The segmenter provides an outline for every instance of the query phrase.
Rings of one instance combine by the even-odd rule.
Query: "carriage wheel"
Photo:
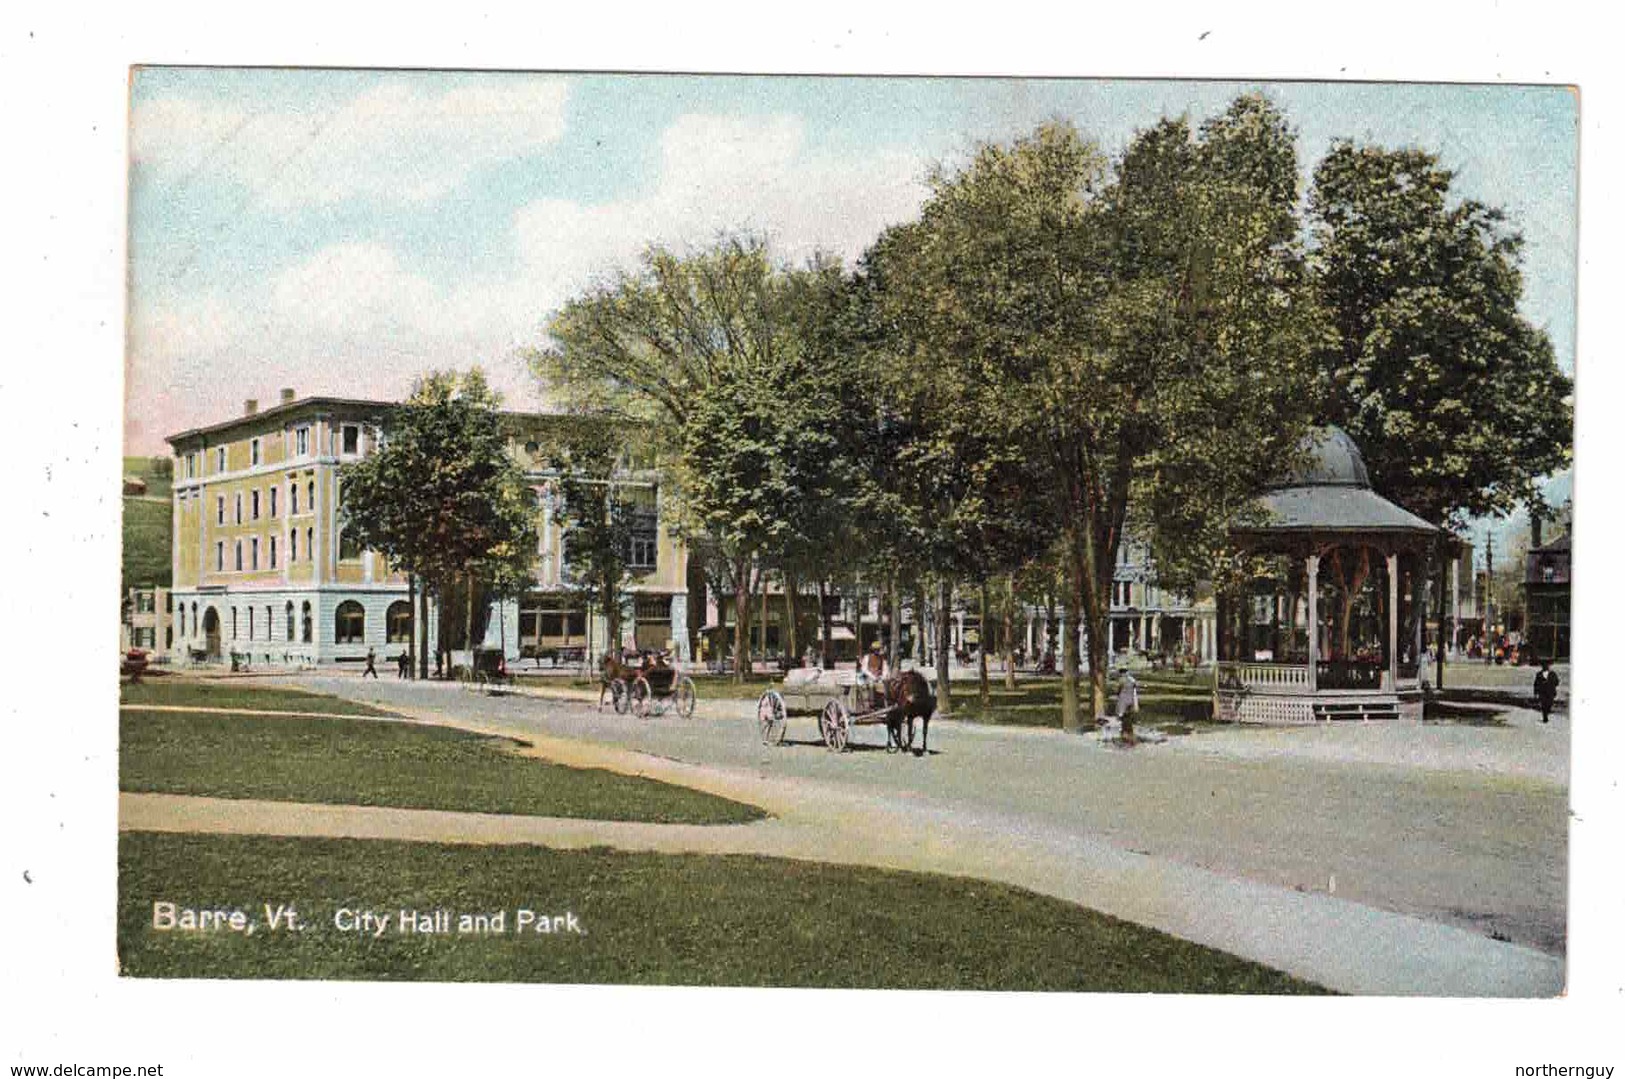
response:
[[[785,737],[787,709],[781,694],[774,690],[768,690],[759,698],[757,714],[759,730],[762,742],[766,745],[782,745]]]
[[[831,698],[826,704],[820,715],[820,731],[828,748],[837,752],[842,752],[847,748],[850,726],[850,715],[844,702],[837,698]]]
[[[617,714],[624,715],[629,711],[630,703],[630,692],[626,682],[622,679],[617,678],[611,682],[609,687],[614,709]]]
[[[640,718],[647,718],[649,713],[652,691],[648,681],[640,675],[632,685],[629,695],[631,709]]]
[[[697,696],[694,684],[689,676],[682,676],[677,684],[676,697],[676,707],[679,715],[685,719],[692,718],[696,706]]]

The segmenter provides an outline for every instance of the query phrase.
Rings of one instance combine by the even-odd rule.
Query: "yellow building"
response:
[[[389,403],[328,397],[297,398],[285,389],[277,406],[262,410],[250,400],[239,417],[169,437],[175,460],[173,499],[173,656],[178,660],[300,666],[361,661],[371,649],[381,663],[408,650],[414,624],[406,579],[377,554],[347,542],[339,525],[339,471],[375,449]],[[539,515],[535,594],[491,610],[484,644],[504,644],[511,661],[527,655],[571,656],[571,647],[605,647],[602,613],[589,625],[588,612],[569,601],[562,531],[554,525],[552,486],[559,478],[541,465],[550,424],[547,416],[505,413],[513,450],[538,492]],[[648,572],[634,587],[626,642],[673,647],[686,657],[688,644],[687,551],[659,520],[659,477],[630,469],[616,479],[643,491],[652,511],[646,541],[633,547]],[[431,603],[429,637],[435,640],[437,616]]]

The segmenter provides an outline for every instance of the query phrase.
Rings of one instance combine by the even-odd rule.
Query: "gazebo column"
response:
[[[1317,692],[1318,684],[1318,661],[1319,657],[1318,632],[1318,577],[1319,555],[1311,553],[1305,559],[1307,587],[1308,684],[1311,693]]]
[[[1398,600],[1399,596],[1398,581],[1398,554],[1391,552],[1386,555],[1386,563],[1388,578],[1388,641],[1389,646],[1388,665],[1390,680],[1389,691],[1398,691]]]

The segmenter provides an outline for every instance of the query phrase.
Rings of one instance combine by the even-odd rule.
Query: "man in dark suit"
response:
[[[1549,722],[1549,718],[1555,702],[1559,678],[1550,668],[1550,662],[1543,659],[1540,670],[1534,678],[1534,694],[1541,712],[1543,723]]]

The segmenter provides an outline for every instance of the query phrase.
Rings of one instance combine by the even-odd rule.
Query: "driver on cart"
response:
[[[855,684],[860,687],[872,687],[877,702],[883,702],[885,698],[885,684],[891,673],[879,641],[871,645],[869,653],[859,659]]]

